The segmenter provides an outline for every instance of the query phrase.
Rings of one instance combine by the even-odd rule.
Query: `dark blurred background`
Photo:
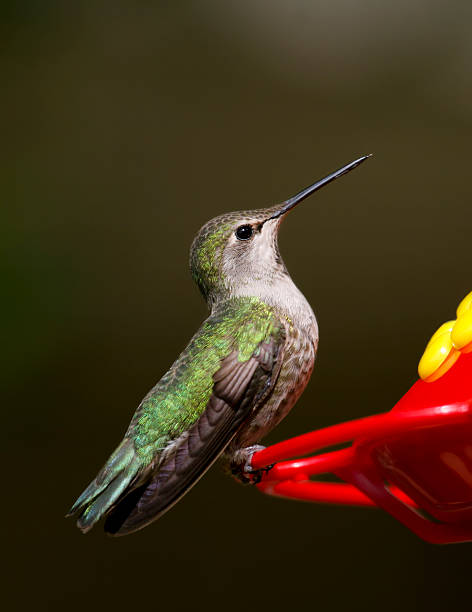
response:
[[[472,73],[471,3],[446,0],[336,0],[159,2],[11,0],[1,4],[2,148],[0,170],[2,209],[2,290],[4,413],[3,421],[5,521],[3,555],[11,571],[8,609],[74,610],[287,608],[294,605],[326,610],[443,610],[469,608],[471,544],[440,547],[426,544],[382,511],[319,506],[262,497],[255,489],[239,487],[215,467],[168,515],[138,534],[113,541],[98,528],[84,538],[64,513],[118,443],[139,400],[163,374],[206,315],[206,308],[188,274],[188,249],[195,232],[208,218],[227,211],[263,206],[286,199],[311,182],[364,153],[375,153],[365,165],[307,201],[284,224],[280,245],[286,264],[318,316],[321,335],[319,357],[311,383],[294,411],[269,438],[272,442],[326,425],[390,409],[415,379],[418,358],[435,327],[453,316],[458,302],[471,288],[471,203]]]

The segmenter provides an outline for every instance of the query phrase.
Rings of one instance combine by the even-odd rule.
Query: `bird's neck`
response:
[[[270,306],[284,318],[290,320],[293,325],[300,329],[305,329],[312,335],[318,337],[318,329],[316,319],[312,309],[305,297],[297,287],[289,275],[285,273],[279,275],[270,282],[251,279],[238,283],[231,287],[230,294],[226,299],[233,297],[256,297]]]

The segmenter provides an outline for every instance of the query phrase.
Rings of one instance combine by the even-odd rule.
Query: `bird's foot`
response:
[[[232,475],[243,484],[257,484],[261,481],[264,474],[270,471],[274,464],[257,470],[253,468],[251,464],[253,455],[258,452],[264,449],[265,447],[261,445],[254,445],[237,450],[233,453],[230,460],[230,470]]]

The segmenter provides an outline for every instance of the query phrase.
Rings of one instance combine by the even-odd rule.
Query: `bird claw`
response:
[[[274,463],[267,466],[260,468],[256,470],[251,467],[249,471],[245,475],[248,480],[251,484],[259,484],[265,474],[266,474],[274,467],[275,463]]]
[[[253,455],[258,452],[264,449],[265,447],[261,445],[255,445],[238,450],[234,454],[231,463],[231,472],[234,477],[244,484],[258,484],[262,479],[264,475],[270,471],[275,464],[270,465],[259,469],[254,469],[251,464]]]

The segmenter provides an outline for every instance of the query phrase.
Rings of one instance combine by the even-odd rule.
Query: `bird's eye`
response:
[[[236,236],[238,240],[246,240],[250,239],[253,234],[253,229],[251,225],[243,225],[238,227],[235,233]]]

